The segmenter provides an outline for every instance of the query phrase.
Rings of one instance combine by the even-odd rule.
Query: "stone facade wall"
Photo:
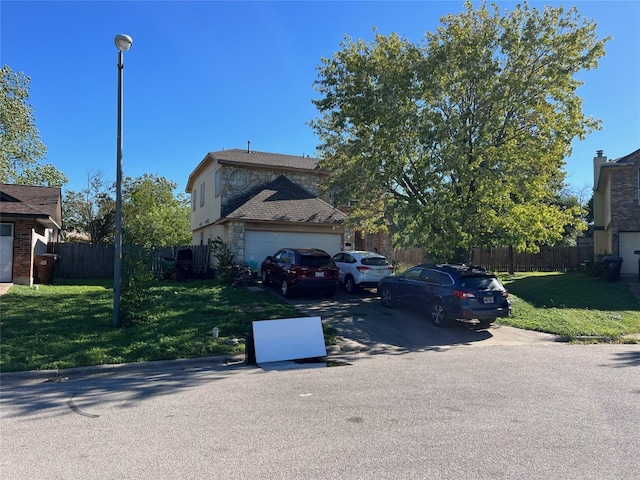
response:
[[[222,167],[222,197],[221,201],[223,209],[231,200],[252,190],[257,187],[264,185],[274,180],[283,174],[292,182],[300,186],[311,193],[316,196],[320,196],[320,192],[319,185],[325,177],[317,173],[285,172],[280,173],[269,170],[244,168],[240,167],[225,166]]]
[[[229,239],[228,242],[231,249],[235,256],[235,261],[243,261],[245,253],[245,223],[240,221],[230,221],[228,224]]]

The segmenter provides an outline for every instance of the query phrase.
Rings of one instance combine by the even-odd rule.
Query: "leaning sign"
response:
[[[252,322],[256,361],[258,365],[265,363],[324,357],[327,355],[321,319],[318,315],[317,317],[309,317],[256,321]]]

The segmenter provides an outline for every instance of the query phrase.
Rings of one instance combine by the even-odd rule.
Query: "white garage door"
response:
[[[640,232],[619,232],[619,255],[623,260],[621,267],[621,274],[638,274],[638,263],[639,255],[634,254],[634,251],[640,250]]]
[[[249,230],[245,232],[245,262],[255,261],[258,267],[267,256],[275,254],[280,248],[319,248],[333,255],[341,249],[341,234],[304,233],[251,231]]]
[[[13,248],[14,235],[13,234],[13,224],[9,223],[2,223],[0,226],[0,282],[11,282],[12,278]]]

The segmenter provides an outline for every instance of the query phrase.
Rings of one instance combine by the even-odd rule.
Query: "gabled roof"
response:
[[[599,191],[602,175],[603,173],[610,169],[629,167],[633,167],[636,163],[640,162],[640,149],[639,149],[631,153],[622,157],[604,162],[600,165],[600,169],[597,175],[597,181],[594,186],[594,190]]]
[[[4,217],[25,218],[33,218],[48,226],[62,228],[61,207],[61,189],[58,187],[49,187],[8,184],[0,184],[0,215]]]
[[[228,213],[224,212],[220,223],[228,220],[263,221],[292,223],[340,224],[345,220],[346,215],[321,199],[316,197],[304,189],[289,180],[282,175],[271,182],[238,199],[226,209]]]
[[[322,170],[318,168],[319,159],[306,156],[298,156],[246,150],[240,149],[232,149],[213,152],[209,152],[189,176],[186,188],[186,192],[190,192],[193,188],[193,182],[198,175],[207,167],[215,162],[222,165],[243,166],[250,168],[266,168],[273,171],[279,171],[283,173],[290,171],[315,171],[328,175],[327,171]]]

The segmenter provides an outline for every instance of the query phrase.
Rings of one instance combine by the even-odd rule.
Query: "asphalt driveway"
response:
[[[427,316],[427,312],[402,308],[389,309],[382,306],[375,291],[367,291],[354,295],[347,294],[343,289],[339,289],[334,298],[328,298],[316,295],[303,295],[284,300],[305,314],[311,316],[320,316],[323,321],[337,327],[340,351],[346,353],[366,352],[370,354],[398,354],[413,351],[439,350],[456,345],[520,345],[558,342],[558,338],[554,335],[497,325],[485,328],[475,321],[467,322],[453,322],[446,328],[435,327]],[[275,295],[280,295],[277,289],[266,287]]]

